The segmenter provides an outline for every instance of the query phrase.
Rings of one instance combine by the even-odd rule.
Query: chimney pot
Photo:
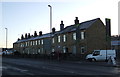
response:
[[[74,21],[76,26],[77,23],[78,25],[79,23],[78,17],[74,17],[76,18]]]
[[[62,20],[60,26],[60,30],[61,32],[64,28],[64,25]]]
[[[42,35],[42,31],[40,31],[39,34],[40,37]]]
[[[55,33],[55,28],[52,28],[52,33]]]
[[[37,32],[35,30],[34,35],[35,38],[37,36]]]

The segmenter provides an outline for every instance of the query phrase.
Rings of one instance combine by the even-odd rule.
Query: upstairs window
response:
[[[58,36],[58,42],[60,42],[60,36]]]
[[[36,46],[37,44],[37,39],[36,41]]]
[[[34,42],[33,40],[33,44],[34,46]]]
[[[32,40],[31,42],[31,47],[32,45]]]
[[[38,40],[38,44],[40,45],[40,40]]]
[[[54,43],[55,42],[53,37],[52,39],[52,43]]]
[[[81,32],[81,39],[85,39],[85,32]]]
[[[76,40],[76,33],[73,33],[73,40]]]
[[[43,44],[43,38],[41,41],[41,44]]]
[[[63,42],[66,42],[66,35],[63,35]]]
[[[27,43],[26,41],[26,45],[27,47]]]

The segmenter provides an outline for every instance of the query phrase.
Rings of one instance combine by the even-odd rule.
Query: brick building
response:
[[[22,36],[17,42],[13,43],[13,45],[14,49],[18,51],[23,54],[25,53],[28,54],[48,54],[48,55],[52,52],[66,53],[70,53],[75,56],[79,56],[80,58],[84,58],[87,54],[92,53],[93,50],[98,49],[110,49],[110,45],[106,40],[106,27],[100,19],[101,18],[98,18],[83,22],[79,23],[78,17],[75,17],[77,18],[73,21],[76,22],[72,25],[68,26],[64,28],[64,25],[62,20],[60,26],[60,31],[55,31],[55,28],[52,29],[52,33],[44,34],[43,35],[40,31],[38,36],[36,32],[35,31],[34,36],[30,36],[30,34],[27,35],[26,33],[25,38]]]

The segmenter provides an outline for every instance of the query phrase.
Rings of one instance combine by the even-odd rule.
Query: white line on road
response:
[[[53,70],[58,71],[70,73],[75,74],[81,74],[76,72],[75,71],[67,70],[66,70],[62,68],[63,69],[58,68],[54,69],[56,68],[51,68],[43,66],[42,68],[45,69]]]
[[[12,69],[18,71],[19,71],[28,75],[35,75],[33,74],[28,72],[28,70],[26,70],[14,67],[10,66],[7,65],[6,67],[4,66],[5,69]],[[3,68],[3,67],[2,66],[2,68]]]

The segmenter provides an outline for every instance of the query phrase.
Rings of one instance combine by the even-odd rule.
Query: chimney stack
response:
[[[105,18],[106,28],[106,35],[111,37],[111,20],[107,18]]]
[[[74,19],[75,25],[80,23],[79,22],[79,21],[77,16],[75,20]]]
[[[42,31],[40,31],[39,34],[40,37],[42,35]]]
[[[37,36],[37,32],[35,30],[34,35],[35,38]]]
[[[106,27],[106,39],[107,45],[106,49],[111,49],[111,20],[107,18],[105,19]]]
[[[18,42],[20,40],[18,37]]]
[[[52,32],[54,35],[55,31],[55,28],[52,28]]]
[[[23,33],[21,36],[21,40],[25,39],[24,38]]]
[[[28,38],[30,38],[31,37],[29,32],[28,34]]]
[[[60,26],[60,30],[61,32],[64,28],[64,25],[62,20]]]
[[[25,37],[26,40],[28,37],[26,32]]]

